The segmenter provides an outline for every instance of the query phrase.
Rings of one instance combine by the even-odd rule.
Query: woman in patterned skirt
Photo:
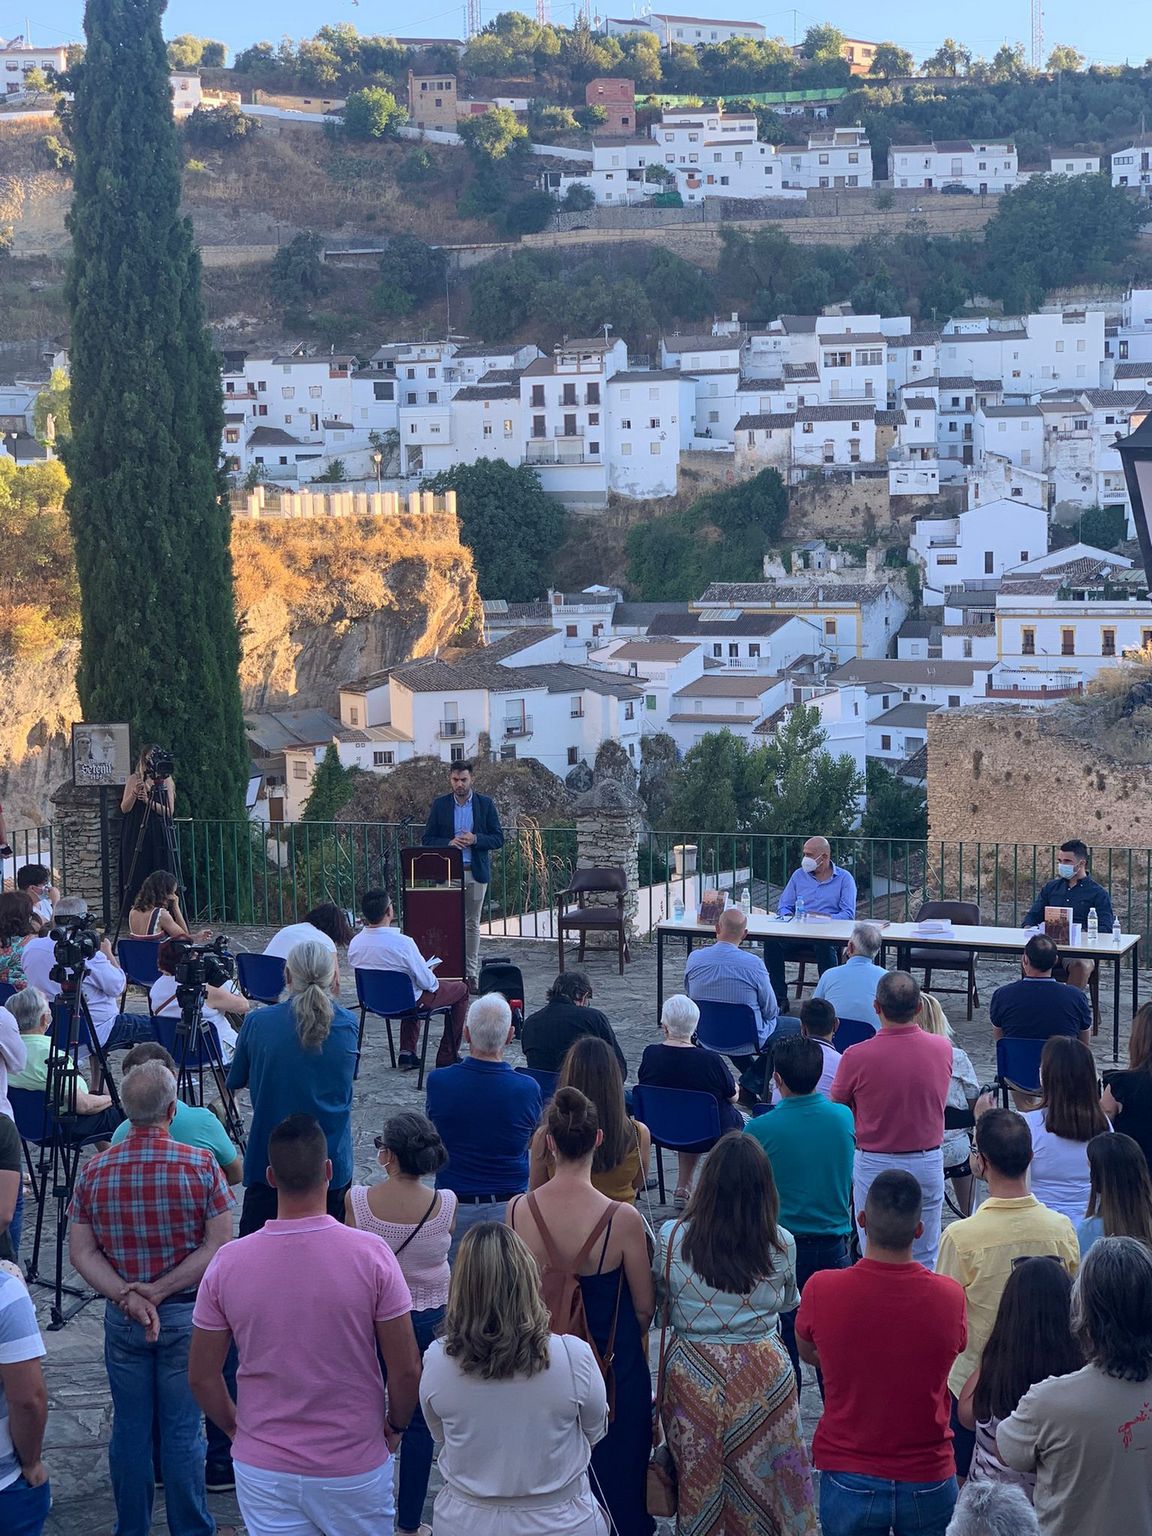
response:
[[[815,1536],[818,1531],[809,1458],[802,1435],[795,1376],[779,1333],[779,1314],[798,1305],[793,1236],[777,1225],[778,1197],[769,1160],[754,1138],[731,1131],[706,1156],[683,1218],[663,1224],[655,1262],[660,1314],[668,1319],[669,1334],[662,1422],[679,1480],[677,1536]]]

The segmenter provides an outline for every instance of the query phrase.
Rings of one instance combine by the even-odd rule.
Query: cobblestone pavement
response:
[[[102,1302],[90,1304],[62,1329],[44,1334],[49,1354],[45,1363],[50,1403],[45,1459],[53,1477],[54,1505],[47,1529],[52,1536],[109,1536],[115,1523],[106,1459],[111,1413],[102,1355]],[[614,953],[590,954],[585,966],[593,981],[596,1004],[611,1018],[630,1063],[635,1067],[645,1045],[656,1036],[656,967],[654,946],[640,943],[623,979],[618,976]],[[413,1076],[390,1071],[382,1025],[375,1033],[370,1021],[364,1060],[356,1088],[353,1122],[357,1180],[370,1179],[376,1162],[372,1140],[390,1111],[420,1104]],[[970,1023],[965,1020],[962,996],[942,995],[959,1043],[967,1050],[982,1081],[994,1075],[994,1053],[986,1005],[994,987],[1018,974],[1012,966],[987,962],[979,967],[981,1006]],[[488,939],[485,953],[510,955],[524,970],[528,1010],[540,1006],[555,971],[556,952],[551,943]],[[812,1373],[806,1370],[801,1406],[809,1436],[821,1411]],[[243,1529],[233,1497],[209,1495],[209,1504],[218,1522]],[[1110,1066],[1110,980],[1101,985],[1108,1012],[1096,1051],[1099,1066]],[[262,949],[268,932],[251,929],[233,934],[236,949]],[[654,1224],[673,1213],[641,1197],[646,1213]],[[154,1533],[166,1533],[162,1490],[158,1489]],[[669,954],[665,986],[674,991],[679,978],[678,962]],[[48,1292],[35,1292],[43,1328],[49,1324]],[[24,1259],[29,1256],[35,1211],[31,1206],[25,1224]],[[41,1260],[41,1274],[53,1272],[50,1241]],[[350,1006],[353,999],[350,974],[345,974],[344,999]],[[1143,975],[1141,995],[1149,996],[1149,976]],[[518,1046],[511,1048],[509,1060],[520,1061]],[[430,1500],[438,1486],[434,1469]],[[958,986],[959,976],[940,978]],[[1125,1000],[1131,994],[1125,977]]]

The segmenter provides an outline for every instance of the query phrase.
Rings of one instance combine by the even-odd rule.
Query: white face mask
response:
[[[819,860],[811,856],[805,855],[802,859],[802,869],[806,872],[810,874],[814,873],[819,867]]]
[[[1060,862],[1057,866],[1057,871],[1060,878],[1067,879],[1071,879],[1075,872],[1075,865],[1069,862]]]

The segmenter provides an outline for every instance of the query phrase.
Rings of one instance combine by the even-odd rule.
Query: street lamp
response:
[[[1139,426],[1126,438],[1117,437],[1115,445],[1122,462],[1129,497],[1146,575],[1152,586],[1152,456],[1152,412],[1145,415]]]
[[[378,449],[372,455],[372,459],[375,466],[378,494],[381,489],[381,479],[383,456]]]

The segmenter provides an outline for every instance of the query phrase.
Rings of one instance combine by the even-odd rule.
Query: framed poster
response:
[[[123,786],[132,772],[129,724],[95,724],[83,722],[72,724],[73,783],[78,787]]]

